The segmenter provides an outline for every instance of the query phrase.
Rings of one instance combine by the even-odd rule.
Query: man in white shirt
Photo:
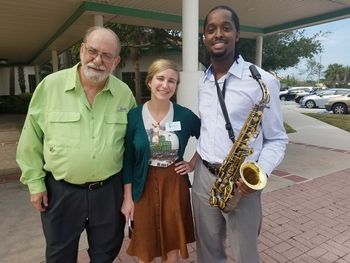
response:
[[[262,91],[259,84],[251,75],[249,68],[251,63],[244,61],[238,52],[236,44],[239,39],[239,18],[233,10],[226,6],[217,6],[210,11],[205,19],[204,28],[205,44],[211,60],[211,64],[199,82],[199,112],[201,120],[201,131],[197,149],[202,159],[196,166],[192,194],[195,223],[196,227],[197,255],[199,263],[220,263],[226,261],[225,244],[227,235],[231,243],[232,253],[238,263],[254,263],[259,262],[258,247],[258,237],[262,221],[261,190],[256,191],[249,188],[239,179],[237,185],[239,192],[242,196],[237,206],[233,211],[226,213],[216,207],[208,205],[209,194],[216,179],[217,169],[229,153],[233,143],[225,127],[226,123],[219,101],[216,86],[216,81],[223,93],[229,119],[232,125],[233,135],[237,138],[252,108],[259,103],[262,97]],[[258,68],[263,83],[265,83],[270,96],[270,102],[263,112],[263,116],[260,126],[260,132],[257,137],[250,140],[250,145],[254,151],[246,160],[256,161],[266,174],[268,176],[283,159],[288,139],[284,129],[279,98],[279,83],[274,76]]]

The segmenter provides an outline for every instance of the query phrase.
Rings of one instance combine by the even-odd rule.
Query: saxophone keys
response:
[[[224,192],[224,196],[231,196],[231,195],[233,188],[233,187],[229,185],[225,187]]]
[[[219,208],[222,210],[225,208],[226,204],[223,200],[220,200],[219,203]]]
[[[211,196],[209,200],[210,205],[212,206],[216,206],[217,204],[217,198],[215,196]]]

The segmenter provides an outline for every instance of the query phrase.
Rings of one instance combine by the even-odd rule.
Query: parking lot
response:
[[[311,108],[313,109],[305,108],[301,107],[299,104],[293,101],[281,101],[282,106],[289,109],[295,110],[302,113],[327,113],[332,114],[332,112],[328,112],[326,109],[322,108]]]
[[[330,112],[332,112],[335,114],[347,114],[350,110],[350,88],[339,88],[319,89],[308,87],[292,87],[287,90],[280,90],[279,97],[282,104],[287,101],[291,102],[295,102],[303,107],[310,109],[320,108],[321,109],[326,109]],[[315,111],[321,113],[327,111]]]

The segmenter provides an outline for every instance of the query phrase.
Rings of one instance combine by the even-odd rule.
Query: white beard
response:
[[[101,82],[106,80],[111,72],[107,72],[105,67],[103,66],[97,67],[98,69],[103,70],[103,72],[97,72],[92,69],[89,68],[89,63],[87,64],[83,64],[82,62],[82,66],[84,74],[89,80],[96,82]],[[96,68],[96,67],[95,65],[91,65],[91,66]]]

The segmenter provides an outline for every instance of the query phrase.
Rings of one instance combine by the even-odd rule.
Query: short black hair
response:
[[[204,21],[204,25],[203,32],[205,32],[205,28],[207,24],[207,21],[209,14],[216,10],[221,9],[229,11],[231,13],[231,17],[232,21],[234,24],[237,32],[241,31],[240,30],[240,25],[239,18],[235,11],[231,8],[228,6],[222,5],[218,5],[211,9],[206,16]]]

